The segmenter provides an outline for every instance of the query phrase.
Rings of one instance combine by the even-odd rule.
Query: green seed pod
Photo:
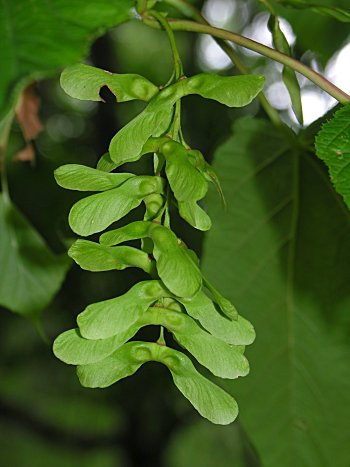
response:
[[[138,343],[138,345],[133,347],[130,352],[130,356],[136,361],[134,362],[143,363],[148,361],[153,360],[153,358],[154,352],[152,352],[152,348],[146,343]]]

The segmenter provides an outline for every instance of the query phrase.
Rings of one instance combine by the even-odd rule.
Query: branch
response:
[[[294,132],[289,129],[281,119],[278,112],[274,109],[262,91],[258,96],[260,103],[267,115],[277,128],[281,129],[288,137],[292,137],[294,142]],[[188,17],[197,22],[210,26],[210,24],[197,8],[193,5],[187,2],[187,0],[164,0],[169,4],[176,8]],[[225,40],[216,38],[214,39],[219,46],[226,54],[241,74],[249,74],[250,70],[243,64],[230,43],[229,45]]]
[[[350,96],[329,81],[323,76],[297,60],[274,49],[238,34],[219,28],[193,21],[173,19],[169,18],[168,22],[171,28],[176,31],[180,31],[195,32],[204,34],[208,34],[216,38],[230,41],[238,45],[249,49],[274,60],[293,69],[307,78],[330,95],[343,104],[350,102]],[[158,23],[154,21],[144,17],[145,24],[155,28],[159,28]]]

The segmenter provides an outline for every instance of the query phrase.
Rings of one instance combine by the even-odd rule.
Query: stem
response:
[[[323,76],[297,60],[274,49],[238,34],[219,28],[214,27],[206,24],[201,24],[197,22],[185,20],[169,19],[168,23],[173,31],[182,31],[195,32],[204,34],[208,34],[216,38],[230,41],[274,60],[293,69],[307,78],[330,95],[343,104],[350,102],[350,96],[329,81]],[[144,18],[144,22],[150,26],[158,28],[158,24],[151,20]]]
[[[183,75],[183,71],[181,59],[177,48],[175,39],[174,34],[168,22],[164,17],[164,16],[156,11],[152,10],[147,13],[154,17],[162,27],[167,33],[169,41],[171,46],[174,62],[175,80],[177,80]]]
[[[159,337],[157,341],[157,344],[164,346],[166,346],[166,343],[164,335],[164,328],[162,325],[160,328],[160,333]]]
[[[258,98],[262,107],[273,124],[283,132],[289,140],[295,143],[295,134],[282,120],[278,112],[270,103],[263,92],[258,94]],[[210,26],[210,24],[197,8],[185,0],[165,0],[165,2],[173,6],[185,15],[193,19],[202,24]],[[250,70],[243,64],[232,47],[232,46],[222,39],[214,38],[215,41],[223,51],[224,51],[241,74],[249,74]]]

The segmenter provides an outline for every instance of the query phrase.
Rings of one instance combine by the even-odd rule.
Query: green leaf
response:
[[[256,75],[225,77],[212,74],[201,74],[181,80],[159,92],[150,102],[144,110],[117,133],[112,140],[109,149],[111,159],[119,166],[126,162],[136,161],[140,158],[143,147],[149,138],[163,135],[169,127],[173,113],[173,105],[181,98],[193,94],[197,94],[209,99],[213,99],[230,107],[240,107],[249,104],[264,87],[264,77]]]
[[[327,6],[315,3],[302,0],[277,0],[282,4],[289,7],[300,9],[309,9],[316,13],[334,18],[339,21],[344,22],[350,22],[350,11],[339,7]]]
[[[210,218],[206,212],[195,202],[178,202],[178,207],[180,216],[185,220],[192,226],[197,229],[202,231],[206,231],[210,229],[212,224]]]
[[[154,263],[150,258],[148,254],[136,248],[128,246],[112,247],[108,247],[86,240],[78,239],[73,244],[68,251],[68,255],[83,269],[96,272],[100,271],[117,270],[123,270],[129,267],[137,267],[142,269],[148,273],[154,273]]]
[[[135,335],[139,328],[138,326],[134,324],[119,334],[107,339],[92,340],[82,337],[78,329],[72,329],[63,333],[56,338],[53,345],[53,351],[56,357],[67,364],[80,365],[95,363],[107,357],[124,344]]]
[[[132,325],[145,313],[149,306],[160,298],[170,296],[170,292],[166,290],[160,281],[153,280],[140,282],[135,285],[127,292],[119,297],[103,301],[89,305],[83,312],[78,315],[77,322],[82,336],[88,339],[104,339],[115,335],[126,330]]]
[[[60,82],[61,86],[66,93],[72,97],[82,100],[97,101],[103,101],[100,95],[100,89],[106,85],[115,96],[118,102],[124,102],[137,99],[138,100],[148,101],[159,91],[158,87],[142,76],[135,74],[114,74],[108,71],[87,65],[83,64],[78,64],[65,69],[62,74]]]
[[[330,177],[333,184],[338,193],[342,195],[346,204],[350,209],[350,103],[336,112],[331,120],[324,125],[316,138],[316,153],[319,158],[324,161],[328,168]]]
[[[196,295],[190,299],[180,300],[185,307],[188,314],[193,318],[199,321],[203,327],[213,335],[218,338],[229,344],[240,345],[249,345],[255,340],[255,332],[251,323],[239,315],[237,320],[231,320],[220,314],[212,301],[202,290]]]
[[[176,386],[202,416],[217,424],[229,424],[237,417],[238,409],[236,402],[230,395],[198,373],[188,357],[178,351],[154,343],[134,342],[125,344],[113,354],[104,360],[94,364],[79,366],[77,372],[82,385],[88,387],[106,387],[136,372],[142,364],[148,361],[158,361],[167,366],[171,372]]]
[[[187,151],[183,145],[175,141],[170,140],[162,145],[160,149],[166,160],[166,175],[172,190],[176,199],[181,202],[194,202],[204,197],[207,191],[207,182],[203,176],[191,163],[188,157]]]
[[[293,110],[296,117],[300,124],[303,125],[303,113],[300,86],[295,72],[291,67],[284,66],[282,74],[283,80],[290,96]],[[278,16],[271,14],[268,22],[269,30],[272,32],[273,44],[276,49],[285,54],[291,56],[291,50],[288,42],[280,27]]]
[[[53,255],[41,237],[23,216],[11,203],[4,194],[0,194],[0,235],[1,239],[0,254],[0,262],[2,270],[2,277],[0,283],[0,304],[10,310],[37,321],[40,314],[48,305],[60,287],[70,264],[66,257]]]
[[[134,5],[134,0],[119,0],[114,4],[106,0],[88,4],[82,0],[56,0],[54,6],[45,0],[3,0],[0,12],[0,40],[1,62],[6,64],[2,69],[0,80],[0,118],[1,120],[11,107],[14,107],[20,93],[30,81],[41,79],[51,76],[61,68],[75,63],[87,55],[89,45],[97,35],[102,35],[106,30],[127,20],[131,17],[131,10]]]
[[[161,193],[163,190],[163,179],[160,177],[146,176],[137,176],[129,179],[119,187],[81,199],[72,208],[69,215],[69,224],[73,231],[79,235],[87,236],[105,229],[110,225],[123,217],[141,204],[143,198],[152,193]]]
[[[254,345],[246,349],[252,370],[250,376],[236,381],[234,386],[241,408],[241,421],[257,450],[262,464],[270,467],[327,466],[347,467],[349,458],[350,380],[349,358],[350,350],[346,326],[350,302],[347,289],[350,279],[350,248],[349,215],[331,187],[321,164],[309,154],[290,150],[286,141],[271,124],[258,120],[242,119],[236,122],[233,136],[216,152],[214,167],[223,182],[223,188],[229,200],[228,212],[223,214],[215,199],[209,195],[209,211],[213,219],[213,226],[208,234],[204,249],[203,267],[208,276],[213,277],[220,264],[220,286],[225,294],[233,298],[239,309],[254,325],[258,337]]]
[[[56,169],[54,173],[56,182],[62,187],[68,189],[82,191],[105,191],[120,186],[127,180],[135,176],[129,173],[109,173],[82,165],[76,164],[67,164]]]

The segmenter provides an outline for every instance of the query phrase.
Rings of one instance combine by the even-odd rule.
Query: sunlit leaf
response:
[[[318,157],[324,161],[328,168],[331,180],[334,185],[336,190],[343,196],[345,202],[350,210],[350,106],[349,104],[336,112],[333,118],[323,126],[316,138],[316,153]]]

